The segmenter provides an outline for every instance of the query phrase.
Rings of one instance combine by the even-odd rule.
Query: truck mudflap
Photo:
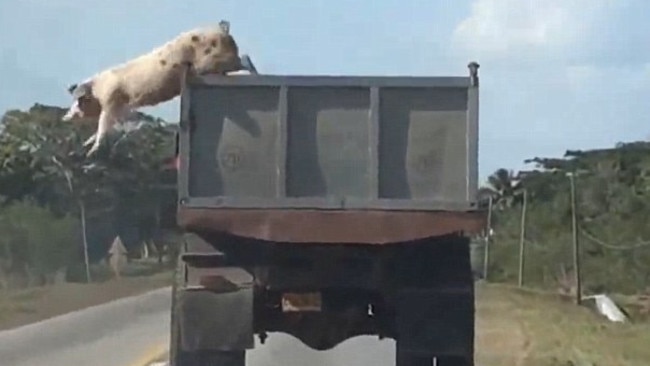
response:
[[[214,292],[203,289],[184,289],[179,297],[178,311],[181,340],[181,347],[183,351],[201,351],[205,350],[224,351],[239,351],[254,348],[253,317],[253,287],[244,287],[230,292]]]
[[[187,236],[179,257],[179,271],[183,272],[176,277],[173,311],[175,316],[180,338],[179,347],[184,352],[227,351],[241,351],[254,348],[254,288],[253,277],[243,269],[223,266],[212,266],[212,263],[222,257],[221,253],[211,251],[207,243],[196,241],[189,245]]]

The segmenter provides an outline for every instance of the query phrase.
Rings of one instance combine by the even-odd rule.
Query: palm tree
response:
[[[523,188],[520,180],[514,175],[513,171],[501,168],[488,177],[487,186],[481,188],[480,194],[484,195],[488,194],[487,191],[491,191],[491,195],[493,200],[494,205],[501,209],[504,207],[510,207],[519,201]]]

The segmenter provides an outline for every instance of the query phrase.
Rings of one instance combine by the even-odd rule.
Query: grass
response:
[[[39,292],[35,289],[26,290],[13,292],[5,291],[0,291],[0,323],[7,321],[17,314],[32,314],[36,312],[33,306],[29,306],[32,302],[39,298]]]
[[[20,290],[6,290],[0,291],[0,330],[12,328],[46,319],[63,314],[125,297],[137,295],[154,289],[171,285],[172,275],[170,270],[160,269],[156,271],[148,269],[144,270],[140,267],[119,279],[97,278],[97,282],[88,284],[80,283],[66,283]]]
[[[528,290],[523,290],[504,285],[480,284],[477,289],[478,332],[477,359],[482,365],[493,366],[519,365],[534,366],[621,366],[650,365],[650,323],[643,321],[625,324],[613,323],[588,308],[574,305],[569,299],[557,295]]]

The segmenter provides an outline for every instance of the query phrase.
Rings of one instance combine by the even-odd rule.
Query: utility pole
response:
[[[89,255],[89,251],[87,237],[86,218],[85,205],[83,199],[80,194],[77,201],[78,206],[80,210],[80,218],[81,224],[82,236],[84,255],[86,278],[87,283],[91,283],[92,281],[90,270]],[[54,155],[51,159],[57,165],[64,176],[66,180],[70,194],[73,197],[77,196],[77,193],[74,188],[73,180],[70,170],[65,167]]]
[[[575,301],[578,306],[582,303],[582,299],[580,267],[580,250],[577,220],[577,199],[576,195],[575,172],[570,172],[566,174],[569,178],[570,184],[571,201],[572,223],[573,249],[573,263],[576,288],[576,296]]]
[[[488,206],[487,229],[485,240],[484,264],[483,271],[484,269],[483,279],[487,281],[488,273],[489,259],[490,241],[490,237],[492,230],[492,218],[493,202],[493,198],[490,194]]]
[[[520,238],[519,267],[519,271],[518,286],[523,288],[524,280],[525,252],[525,234],[526,222],[527,200],[527,191],[525,188],[523,191],[523,200],[521,216]]]

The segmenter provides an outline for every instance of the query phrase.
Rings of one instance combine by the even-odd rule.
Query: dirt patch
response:
[[[513,302],[510,296],[506,296],[485,286],[479,286],[476,291],[477,301],[476,336],[476,358],[486,365],[523,366],[530,343],[530,339],[524,328],[524,324],[517,317],[513,317]]]
[[[587,308],[574,305],[571,301],[555,295],[517,289],[505,286],[480,284],[477,288],[477,318],[476,359],[478,364],[486,366],[572,366],[583,365],[640,366],[650,364],[650,323],[641,321],[628,324],[612,323]]]
[[[0,330],[8,329],[43,320],[59,315],[101,304],[117,299],[137,295],[155,289],[170,285],[172,276],[168,271],[154,275],[130,278],[126,276],[118,280],[110,280],[102,283],[86,284],[78,284],[68,283],[25,290],[0,292]]]

